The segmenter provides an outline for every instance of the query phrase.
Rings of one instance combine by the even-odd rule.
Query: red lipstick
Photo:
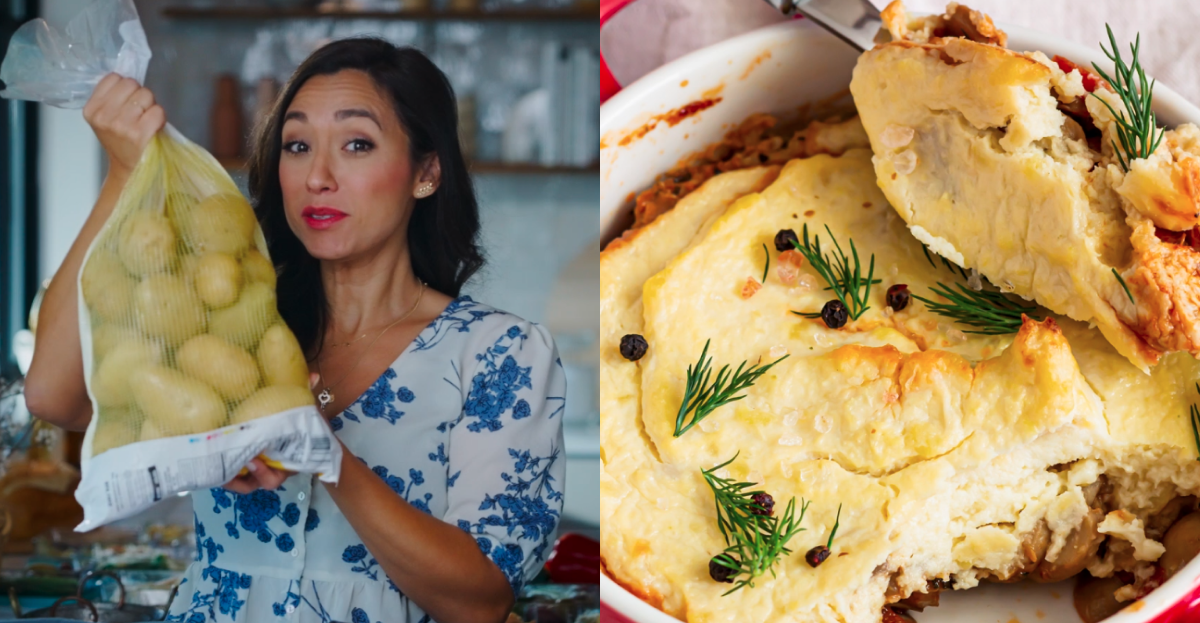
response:
[[[303,210],[301,215],[303,219],[310,228],[321,230],[327,229],[337,222],[347,217],[347,214],[331,207],[317,206],[308,206]]]

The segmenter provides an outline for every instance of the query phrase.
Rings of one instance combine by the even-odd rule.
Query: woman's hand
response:
[[[229,482],[225,484],[223,488],[239,494],[248,494],[258,489],[274,490],[279,488],[287,478],[295,473],[276,469],[269,466],[261,459],[256,457],[246,466],[249,471],[247,474],[238,476]]]
[[[93,129],[110,160],[110,170],[115,169],[120,173],[127,174],[133,170],[150,140],[165,124],[165,111],[155,101],[153,93],[133,79],[113,73],[106,76],[98,83],[83,110],[84,117]]]
[[[294,472],[272,468],[259,458],[255,458],[246,466],[249,471],[244,475],[240,475],[224,485],[225,489],[241,494],[248,494],[259,488],[271,490],[279,488],[285,480],[294,474]],[[320,376],[314,372],[310,374],[310,389],[316,386]]]

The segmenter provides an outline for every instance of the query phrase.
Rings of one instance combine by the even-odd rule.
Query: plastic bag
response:
[[[36,101],[62,108],[83,108],[97,84],[107,73],[116,73],[143,82],[151,53],[132,0],[99,0],[89,5],[68,23],[63,34],[52,28],[42,19],[33,20],[21,26],[12,37],[0,71],[0,78],[7,86],[0,94],[4,98]]]
[[[342,452],[309,392],[307,365],[299,344],[276,310],[274,269],[253,211],[217,159],[168,126],[151,140],[120,196],[112,214],[90,246],[79,274],[79,316],[85,376],[94,411],[82,448],[82,479],[75,493],[86,515],[76,531],[84,531],[136,514],[162,498],[181,492],[219,486],[233,478],[257,454],[281,469],[320,474],[322,481],[337,482]],[[78,108],[91,94],[81,92],[130,57],[138,60],[125,75],[144,76],[150,53],[131,2],[98,0],[69,24],[65,39],[40,20],[21,26],[0,72],[8,87],[2,94]],[[81,48],[119,58],[81,59]]]

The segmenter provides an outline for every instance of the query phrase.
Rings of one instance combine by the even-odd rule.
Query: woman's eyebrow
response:
[[[381,124],[375,114],[368,110],[364,109],[343,109],[337,111],[334,116],[336,120],[340,121],[352,117],[363,117],[371,120],[382,130]]]
[[[361,117],[371,119],[382,131],[382,127],[376,115],[370,111],[365,109],[341,109],[336,112],[334,116],[335,120],[339,121],[354,117]],[[296,120],[303,123],[307,122],[307,117],[305,113],[301,111],[291,111],[285,114],[284,121],[292,120]]]

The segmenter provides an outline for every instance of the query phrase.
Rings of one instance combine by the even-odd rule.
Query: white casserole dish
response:
[[[600,108],[601,153],[600,224],[604,242],[619,234],[632,207],[632,194],[644,189],[684,157],[716,141],[753,113],[768,112],[785,118],[794,114],[801,105],[825,100],[848,88],[857,52],[822,29],[801,19],[750,32],[689,54],[651,72],[608,99]],[[968,591],[942,593],[942,605],[916,615],[920,623],[1031,623],[1035,621],[1079,621],[1072,603],[1073,580],[1047,586],[1032,583],[984,585]],[[1168,623],[1200,620],[1200,560],[1196,558],[1156,591],[1107,620],[1112,623]],[[648,605],[603,574],[600,582],[604,620],[616,623],[678,623],[675,619]],[[1094,61],[1105,67],[1111,66],[1100,52],[1042,33],[999,23],[1009,36],[1008,48],[1023,51],[1040,50],[1050,56],[1058,54],[1087,67]],[[1160,83],[1154,90],[1154,108],[1161,124],[1172,126],[1185,122],[1200,123],[1200,110]],[[709,107],[686,116],[677,112],[693,102],[704,102]],[[602,22],[617,10],[610,4],[601,11]],[[675,124],[654,121],[660,117],[670,118]]]

